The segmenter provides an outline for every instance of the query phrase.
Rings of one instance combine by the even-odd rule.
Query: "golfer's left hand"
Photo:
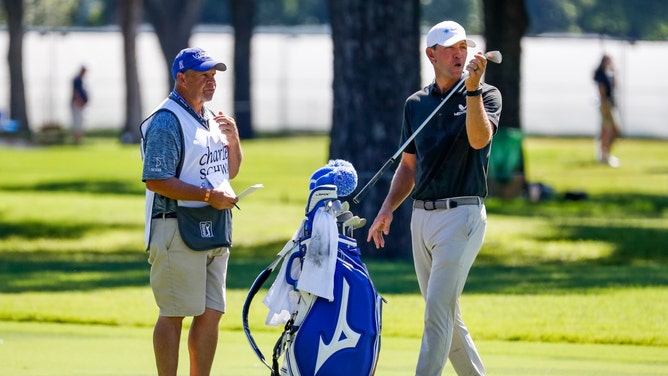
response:
[[[469,76],[466,80],[466,86],[467,90],[472,91],[477,90],[480,84],[480,81],[485,71],[487,63],[487,60],[482,52],[479,50],[469,62],[466,67],[467,71],[469,72]]]

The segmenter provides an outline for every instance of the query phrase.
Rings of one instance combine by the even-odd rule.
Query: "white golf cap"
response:
[[[437,44],[447,47],[451,46],[461,41],[465,40],[468,47],[475,47],[476,45],[474,41],[466,38],[466,33],[463,27],[455,21],[444,21],[437,24],[431,28],[427,35],[426,42],[427,47],[431,47]]]

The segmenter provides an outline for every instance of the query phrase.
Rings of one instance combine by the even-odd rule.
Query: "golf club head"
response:
[[[500,51],[489,51],[485,53],[486,60],[499,64],[502,62],[502,55]]]

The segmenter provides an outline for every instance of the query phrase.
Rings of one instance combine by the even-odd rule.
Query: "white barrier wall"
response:
[[[664,104],[664,94],[668,88],[668,77],[660,68],[668,56],[668,42],[628,42],[590,38],[528,37],[523,40],[522,71],[522,125],[527,134],[554,135],[593,135],[598,129],[597,92],[591,76],[603,53],[609,53],[618,67],[619,89],[617,93],[624,134],[631,136],[668,138],[668,106]],[[116,28],[105,30],[38,33],[34,31],[26,32],[24,42],[24,70],[29,116],[33,128],[52,122],[69,125],[70,81],[82,63],[89,67],[86,79],[91,98],[86,114],[86,128],[120,128],[124,120],[124,82],[122,37]],[[326,28],[310,29],[298,28],[256,32],[253,38],[252,55],[253,102],[255,127],[258,131],[307,130],[328,131],[331,123],[332,93],[332,42]],[[144,115],[148,114],[168,94],[167,80],[168,68],[162,56],[156,36],[150,31],[139,32],[137,40],[138,65]],[[218,90],[209,107],[226,112],[232,112],[233,37],[229,28],[199,29],[191,38],[191,45],[201,47],[228,65],[228,71],[218,73]],[[0,61],[0,110],[7,110],[9,103],[9,82],[7,60]],[[431,67],[423,55],[422,71],[424,85],[432,80]],[[0,51],[6,56],[9,34],[5,31],[0,36]],[[480,46],[484,45],[482,38],[473,36]]]

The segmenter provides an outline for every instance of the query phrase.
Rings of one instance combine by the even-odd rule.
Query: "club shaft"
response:
[[[389,168],[401,155],[405,149],[414,139],[430,121],[433,117],[449,99],[455,92],[459,91],[463,84],[470,74],[467,70],[463,75],[456,85],[451,89],[449,93],[411,135],[399,148],[395,153],[362,189],[353,199],[354,203],[358,204],[365,195],[367,190],[372,187]],[[490,51],[484,54],[489,61],[500,64],[502,60],[502,54],[498,51]]]
[[[397,159],[398,159],[405,149],[422,130],[448,100],[454,92],[458,91],[465,81],[468,76],[468,72],[466,72],[460,80],[450,92],[411,135],[399,148],[395,153],[383,166],[363,188],[353,199],[354,203],[358,204],[365,195],[368,190],[372,187]]]
[[[392,165],[395,161],[397,157],[391,157],[363,188],[358,194],[353,197],[353,202],[358,205],[362,199],[366,194],[369,188],[373,186],[379,179]]]
[[[434,116],[449,99],[453,94],[459,90],[464,83],[469,74],[470,73],[466,72],[462,77],[449,93],[430,114],[421,124],[401,146],[393,156],[393,159],[397,159],[405,149],[413,140],[431,120]]]

